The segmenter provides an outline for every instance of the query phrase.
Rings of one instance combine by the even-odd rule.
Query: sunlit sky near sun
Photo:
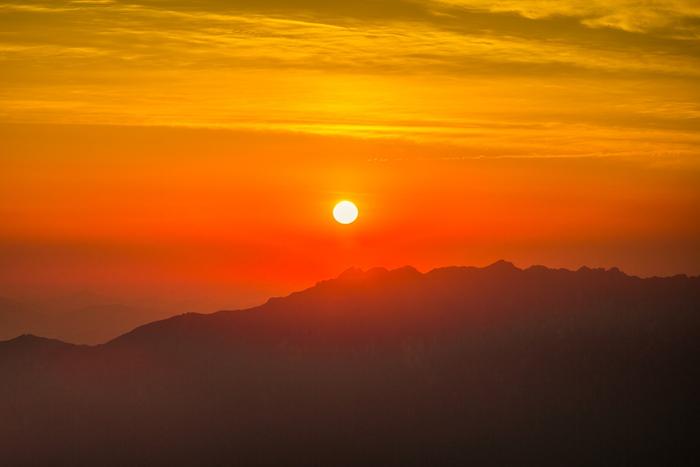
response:
[[[19,290],[96,289],[118,294],[143,292],[219,294],[233,307],[314,283],[351,267],[414,265],[421,269],[454,264],[485,264],[504,257],[522,266],[541,263],[556,267],[615,266],[639,275],[700,273],[700,1],[570,0],[553,1],[413,0],[340,1],[300,0],[0,1],[0,295]],[[361,212],[357,222],[343,226],[330,216],[335,204],[344,199],[355,201]]]

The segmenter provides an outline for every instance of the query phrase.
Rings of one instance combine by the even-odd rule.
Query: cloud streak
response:
[[[420,2],[389,0],[368,3],[288,2],[277,0],[224,2],[175,0],[122,2],[120,1],[8,2],[0,3],[0,68],[0,119],[11,122],[39,122],[234,127],[388,138],[403,138],[484,147],[490,140],[504,142],[504,154],[520,146],[520,153],[570,153],[573,145],[577,152],[623,154],[636,147],[641,152],[695,154],[700,113],[700,96],[695,84],[700,76],[700,57],[697,46],[698,5],[689,1],[563,1],[559,2],[455,0]]]
[[[437,0],[443,4],[476,10],[497,13],[505,12],[518,14],[529,19],[539,19],[560,16],[577,18],[584,25],[591,27],[608,27],[630,32],[660,32],[697,39],[699,30],[697,22],[692,21],[700,18],[700,3],[694,0],[568,0],[564,1],[550,0],[499,0],[495,1],[479,0]]]

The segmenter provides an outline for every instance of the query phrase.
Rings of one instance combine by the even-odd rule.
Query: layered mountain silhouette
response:
[[[251,309],[210,314],[186,314],[144,325],[101,346],[78,346],[32,336],[22,336],[0,344],[0,457],[13,465],[623,465],[668,464],[672,458],[694,454],[694,404],[699,389],[697,359],[700,334],[700,277],[636,278],[615,269],[556,270],[538,266],[522,270],[502,260],[486,268],[456,267],[437,269],[424,274],[412,268],[349,270],[335,279]]]
[[[94,344],[104,342],[145,323],[172,315],[175,307],[162,305],[144,306],[124,304],[93,294],[85,292],[36,300],[0,298],[0,339],[4,340],[22,333],[31,333],[73,342]]]

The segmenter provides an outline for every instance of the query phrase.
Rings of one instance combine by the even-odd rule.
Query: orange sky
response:
[[[637,275],[700,273],[700,93],[697,82],[700,77],[700,7],[693,1],[486,2],[478,0],[339,2],[265,0],[257,1],[105,1],[0,2],[0,217],[0,295],[23,291],[89,289],[116,294],[196,294],[217,297],[217,306],[240,306],[311,284],[350,267],[414,265],[421,269],[454,264],[485,264],[504,257],[522,266],[538,263],[561,267],[617,266]],[[330,217],[334,202],[351,198],[361,208],[359,221],[342,227]]]

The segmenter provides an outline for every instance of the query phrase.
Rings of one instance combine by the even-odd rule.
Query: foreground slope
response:
[[[583,465],[664,462],[669,453],[691,453],[692,404],[697,390],[695,361],[700,333],[700,279],[684,277],[639,279],[615,270],[554,270],[536,266],[523,271],[504,261],[485,268],[444,268],[422,274],[413,269],[348,271],[336,279],[249,310],[184,315],[142,326],[104,345],[89,348],[24,339],[0,343],[0,410],[1,455],[15,463],[66,464],[306,465],[417,464],[485,464]]]

